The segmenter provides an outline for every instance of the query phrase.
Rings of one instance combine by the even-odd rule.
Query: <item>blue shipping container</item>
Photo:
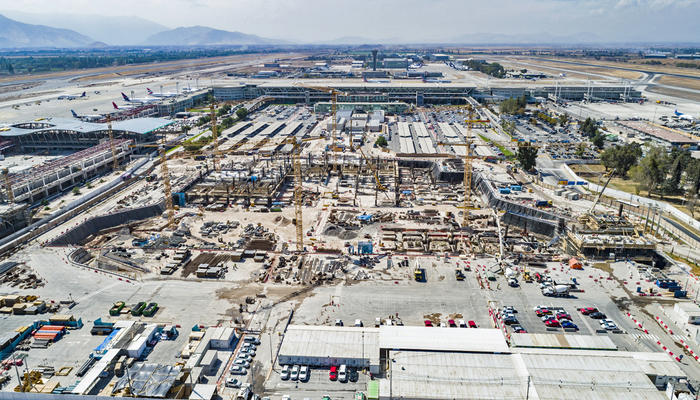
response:
[[[512,191],[508,188],[500,188],[499,191],[500,194],[510,194],[511,192]]]

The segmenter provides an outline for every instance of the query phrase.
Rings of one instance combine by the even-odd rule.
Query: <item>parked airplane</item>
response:
[[[689,120],[687,121],[694,122],[695,120],[695,118],[693,116],[679,112],[676,108],[676,110],[674,110],[675,117],[676,116],[680,119]]]
[[[82,92],[82,94],[80,95],[62,95],[57,98],[59,100],[73,100],[77,99],[86,98],[86,92]]]
[[[153,97],[141,98],[130,98],[122,92],[121,94],[124,100],[125,101],[129,103],[142,104],[148,104],[153,103],[159,101],[159,99]]]
[[[148,95],[153,97],[160,98],[167,98],[174,97],[178,95],[179,94],[175,92],[155,93],[148,87],[146,87]]]
[[[105,117],[102,115],[78,115],[73,109],[70,110],[74,118],[76,118],[86,122],[94,122],[102,119]]]
[[[120,107],[114,102],[112,102],[113,108],[116,110],[124,111],[125,110],[129,110],[135,108],[135,106],[124,106]]]

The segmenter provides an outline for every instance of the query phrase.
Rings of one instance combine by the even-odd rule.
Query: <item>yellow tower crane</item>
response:
[[[337,90],[333,88],[307,85],[303,84],[299,84],[298,86],[323,92],[331,94],[331,106],[332,124],[331,139],[332,141],[331,146],[331,150],[335,152],[339,151],[337,144],[338,137],[337,126],[337,99],[338,95],[346,95],[346,93]]]
[[[211,125],[212,135],[214,150],[212,157],[214,167],[215,171],[220,171],[219,165],[217,160],[218,152],[217,122],[216,115],[214,107],[214,103],[210,105]]]
[[[437,142],[438,145],[449,146],[461,146],[466,147],[465,151],[464,162],[464,201],[463,222],[463,226],[467,226],[469,216],[468,209],[472,191],[471,189],[472,171],[471,160],[474,158],[481,158],[477,156],[472,156],[471,151],[471,128],[473,123],[489,123],[489,120],[471,119],[464,120],[467,124],[469,135],[470,137],[465,138],[466,142],[464,143]]]
[[[301,165],[301,148],[303,143],[320,139],[322,138],[311,138],[303,139],[292,137],[285,140],[284,143],[293,145],[293,150],[292,154],[294,179],[295,184],[294,189],[295,220],[296,232],[296,241],[297,251],[300,253],[304,252],[303,214],[303,187]]]

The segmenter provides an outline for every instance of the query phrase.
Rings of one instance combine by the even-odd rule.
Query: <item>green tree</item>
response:
[[[587,145],[583,142],[580,142],[576,148],[575,155],[580,158],[581,158],[584,156],[587,149]]]
[[[242,120],[246,118],[248,114],[248,110],[244,107],[241,107],[236,111],[236,115],[239,120]]]
[[[381,135],[376,139],[375,144],[380,147],[385,147],[389,144],[388,143],[386,139],[383,135]]]
[[[598,126],[597,122],[593,119],[589,117],[580,125],[580,130],[583,135],[587,137],[591,137],[595,136],[598,132]]]
[[[697,196],[700,191],[700,159],[692,158],[688,163],[686,167],[686,182],[690,187],[687,196],[691,197],[693,196]]]
[[[623,145],[615,145],[605,150],[601,155],[601,163],[605,166],[606,170],[615,170],[618,175],[625,178],[631,167],[635,165],[642,154],[641,147],[635,143]]]
[[[567,114],[563,113],[559,115],[558,121],[559,125],[563,126],[567,124],[569,122],[569,118]]]
[[[646,155],[641,160],[638,167],[633,170],[633,178],[643,186],[648,191],[648,195],[650,196],[657,191],[658,186],[662,183],[665,177],[665,151],[662,147],[655,146],[650,149]]]
[[[602,149],[604,147],[605,141],[605,136],[599,133],[597,133],[592,137],[591,141],[598,149]]]
[[[536,147],[528,145],[521,145],[518,149],[516,156],[516,158],[520,163],[524,170],[529,171],[536,165],[536,161],[538,150]]]
[[[691,157],[689,152],[681,149],[674,148],[666,157],[666,168],[663,169],[669,173],[663,183],[661,189],[664,194],[672,195],[682,193],[681,182],[683,177],[683,173],[690,161]]]

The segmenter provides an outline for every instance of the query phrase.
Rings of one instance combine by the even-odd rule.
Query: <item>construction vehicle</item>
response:
[[[459,281],[463,281],[465,280],[465,276],[463,272],[459,269],[456,269],[455,272],[456,280]]]
[[[423,268],[415,268],[414,273],[414,277],[415,281],[420,282],[425,282],[426,280],[425,269]]]

